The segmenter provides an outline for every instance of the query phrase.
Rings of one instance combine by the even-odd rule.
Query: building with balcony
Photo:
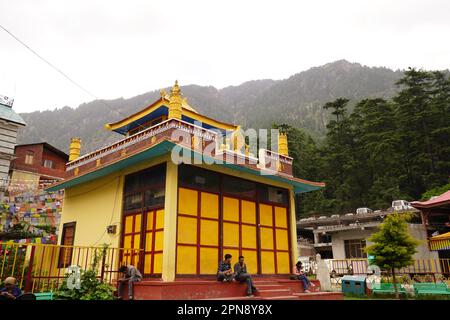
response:
[[[67,154],[45,142],[40,143],[24,144],[15,146],[14,153],[15,159],[11,162],[10,173],[10,186],[9,190],[11,196],[24,190],[37,189],[53,182],[63,180],[65,176],[65,165],[70,157]]]
[[[231,253],[235,262],[240,254],[245,257],[249,272],[255,275],[287,276],[298,257],[295,211],[295,194],[321,189],[324,184],[292,177],[292,159],[288,154],[287,138],[284,133],[275,138],[279,150],[255,149],[247,143],[238,125],[225,123],[199,114],[182,95],[176,82],[169,94],[162,90],[158,100],[136,113],[114,123],[107,124],[105,128],[124,135],[122,140],[88,154],[80,155],[80,139],[72,139],[69,160],[65,167],[65,180],[48,187],[49,191],[65,190],[60,229],[62,233],[60,244],[82,246],[93,246],[106,243],[114,247],[139,249],[139,256],[123,255],[120,263],[132,263],[140,269],[145,278],[157,278],[171,282],[177,278],[198,276],[215,278],[218,264],[224,254]]]
[[[309,232],[313,241],[313,245],[316,253],[320,253],[324,259],[352,259],[367,258],[367,254],[364,251],[365,247],[371,244],[369,240],[370,236],[379,229],[378,227],[386,216],[394,211],[374,211],[360,214],[350,213],[338,215],[304,218],[297,222],[298,232],[304,234]],[[421,222],[419,211],[413,210],[417,215],[408,224],[409,231],[414,238],[423,242],[418,247],[413,259],[438,259],[437,252],[430,251],[426,241],[427,237],[426,231]]]

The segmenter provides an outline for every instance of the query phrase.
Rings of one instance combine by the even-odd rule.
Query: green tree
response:
[[[429,190],[423,194],[421,200],[424,201],[428,200],[432,197],[434,196],[438,196],[450,190],[450,183],[447,184],[443,186],[434,188],[430,190]]]
[[[392,274],[395,290],[396,299],[399,297],[395,272],[395,269],[410,266],[413,262],[413,256],[420,241],[415,240],[408,232],[408,226],[407,222],[412,218],[412,214],[408,213],[395,213],[387,216],[379,228],[379,231],[373,234],[368,240],[374,243],[374,244],[366,248],[366,252],[375,257],[374,263],[383,270],[388,270]]]
[[[356,172],[362,176],[358,180],[361,181],[360,189],[362,202],[361,205],[379,208],[386,208],[396,198],[402,197],[398,182],[398,178],[402,173],[401,159],[398,151],[399,147],[399,142],[393,104],[381,98],[365,99],[357,103],[351,116],[355,139],[357,158],[360,166],[365,168]]]
[[[274,124],[273,128],[278,129],[282,132],[287,134],[288,142],[289,156],[293,158],[293,175],[302,178],[313,181],[322,181],[321,166],[321,160],[318,149],[315,142],[311,136],[301,130],[286,124],[282,124],[280,125]],[[298,194],[296,203],[299,204],[296,210],[297,218],[306,213],[320,212],[323,198],[322,196],[322,191],[318,191],[299,195]]]
[[[330,109],[332,115],[336,118],[331,120],[327,126],[327,133],[324,145],[321,148],[321,156],[324,162],[322,170],[327,186],[324,192],[326,200],[324,204],[324,208],[329,208],[336,213],[343,213],[347,210],[354,208],[356,204],[361,202],[361,182],[358,174],[360,170],[356,150],[355,138],[351,120],[347,113],[347,105],[349,100],[345,98],[339,98],[334,101],[327,103],[322,107],[325,109]]]

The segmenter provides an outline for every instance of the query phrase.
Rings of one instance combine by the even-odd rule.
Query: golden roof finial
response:
[[[167,94],[165,89],[160,89],[160,94],[161,98],[165,99],[163,98],[165,98]]]
[[[174,85],[171,90],[171,96],[180,95],[181,91],[178,84],[178,81],[176,80]]]

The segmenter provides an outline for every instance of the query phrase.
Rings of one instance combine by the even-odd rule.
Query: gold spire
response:
[[[178,84],[178,80],[175,80],[175,83],[171,90],[171,96],[178,95],[182,94],[181,93],[181,91]]]
[[[71,139],[71,140],[69,148],[69,162],[70,162],[80,157],[81,143],[81,139],[79,138],[75,138],[75,137]]]
[[[279,154],[288,156],[288,149],[287,134],[285,133],[280,133],[278,137],[278,152]]]
[[[182,111],[182,102],[181,91],[178,84],[178,81],[176,80],[174,85],[171,90],[169,100],[169,111],[168,118],[170,119],[174,118],[179,119],[181,119]]]

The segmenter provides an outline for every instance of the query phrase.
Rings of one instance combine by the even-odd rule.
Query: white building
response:
[[[8,176],[10,167],[10,163],[14,156],[14,150],[16,143],[18,129],[26,125],[25,121],[12,109],[13,102],[14,100],[0,94],[0,199],[3,198],[8,182]]]

